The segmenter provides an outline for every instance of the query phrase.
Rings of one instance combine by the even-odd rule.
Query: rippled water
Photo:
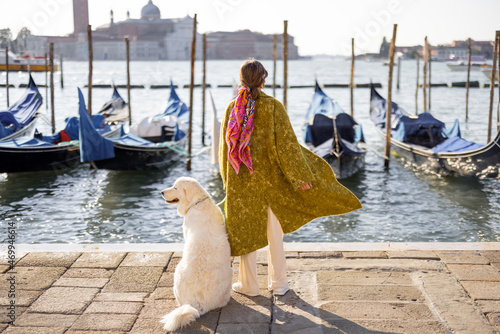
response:
[[[182,218],[177,216],[176,207],[167,205],[158,193],[181,176],[195,176],[218,202],[224,197],[220,179],[214,166],[210,166],[208,154],[204,153],[193,159],[191,172],[187,172],[183,161],[167,171],[129,172],[91,170],[87,164],[65,172],[0,174],[0,233],[6,235],[6,222],[17,221],[19,243],[91,243],[182,242]],[[385,170],[380,155],[383,150],[383,142],[377,135],[369,119],[369,89],[355,89],[355,118],[363,127],[370,150],[366,158],[366,167],[358,174],[342,182],[360,198],[364,208],[347,215],[317,219],[294,233],[284,236],[287,242],[365,242],[472,241],[500,241],[500,200],[498,179],[483,179],[443,178],[412,170],[396,159],[392,160],[389,171]],[[486,126],[490,89],[470,89],[469,122],[465,122],[465,88],[434,88],[432,92],[432,113],[450,126],[457,117],[461,123],[463,137],[484,144],[486,140]],[[315,76],[321,84],[349,82],[350,62],[340,59],[290,61],[288,81],[290,85],[313,85]],[[179,87],[178,94],[185,102],[189,102],[189,90],[181,87],[189,83],[189,62],[134,62],[131,66],[133,83],[147,85],[167,84],[171,78]],[[76,86],[83,87],[87,79],[87,63],[65,62],[65,89],[56,88],[56,128],[64,126],[64,118],[77,114]],[[161,112],[166,106],[169,89],[132,89],[132,110],[135,120]],[[402,62],[401,75],[401,90],[393,90],[393,100],[412,113],[415,108],[415,61]],[[311,99],[313,88],[288,90],[288,111],[295,130],[300,136],[303,118]],[[207,63],[207,82],[214,86],[236,82],[240,61],[212,61]],[[386,96],[387,68],[380,63],[357,61],[354,78],[357,83],[380,82],[385,86],[379,91]],[[94,62],[94,83],[125,83],[125,64],[121,62]],[[466,74],[462,72],[449,72],[444,63],[433,63],[432,82],[464,81]],[[197,89],[195,95],[194,153],[201,149],[201,90]],[[232,88],[211,88],[220,117],[232,95]],[[324,89],[330,97],[337,100],[345,110],[349,112],[349,89]],[[111,95],[111,89],[93,89],[93,109],[97,110]],[[16,84],[27,82],[26,73],[10,73],[10,82]],[[489,80],[482,74],[474,71],[470,77],[483,83]],[[11,103],[22,94],[23,89],[10,89]],[[41,121],[37,127],[44,133],[50,132],[50,125]],[[0,88],[0,107],[6,107],[5,90]],[[45,82],[44,74],[34,73],[35,81],[41,85]],[[196,81],[201,82],[201,63],[196,63]],[[207,98],[207,124],[211,120],[209,102]],[[279,62],[277,84],[283,81]],[[265,66],[272,72],[272,62],[264,62]],[[422,91],[419,91],[419,108],[422,104]],[[276,95],[280,100],[283,92],[278,89]],[[0,82],[6,81],[3,73]],[[45,97],[45,88],[40,89]]]

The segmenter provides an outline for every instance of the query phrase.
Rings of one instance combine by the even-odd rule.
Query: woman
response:
[[[256,270],[256,250],[269,244],[268,261],[268,288],[276,295],[284,295],[289,288],[286,276],[285,255],[283,247],[283,233],[291,233],[315,218],[346,213],[361,208],[359,200],[347,189],[338,183],[328,163],[299,144],[283,105],[278,100],[261,92],[268,73],[259,61],[252,59],[243,63],[240,69],[240,82],[241,88],[236,99],[228,105],[221,127],[219,160],[221,176],[226,190],[225,216],[232,256],[241,256],[238,282],[233,284],[233,290],[251,296],[259,295],[259,287]]]

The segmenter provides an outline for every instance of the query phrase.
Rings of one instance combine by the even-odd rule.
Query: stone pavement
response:
[[[399,248],[388,244],[360,244],[343,248],[340,243],[331,247],[287,244],[287,263],[291,290],[284,296],[275,297],[266,289],[267,271],[266,252],[258,252],[258,271],[261,284],[261,296],[249,297],[235,293],[227,306],[204,315],[181,333],[362,333],[500,333],[500,243],[457,244],[447,248],[433,242],[424,247],[408,245]],[[176,307],[172,290],[174,269],[183,253],[176,251],[158,251],[162,247],[168,250],[170,245],[157,245],[152,249],[127,251],[125,245],[115,245],[113,252],[98,247],[67,249],[59,245],[47,245],[46,249],[63,249],[59,251],[40,251],[44,246],[17,255],[15,268],[10,271],[5,258],[5,246],[0,261],[0,308],[0,333],[5,334],[57,334],[61,333],[78,334],[164,333],[158,319]],[[15,322],[9,325],[9,304],[15,302]],[[235,257],[233,265],[236,275],[239,260]],[[8,291],[15,292],[15,297],[9,296]]]

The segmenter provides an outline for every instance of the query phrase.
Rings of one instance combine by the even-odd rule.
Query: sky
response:
[[[478,0],[473,2],[469,0],[309,0],[305,1],[289,0],[153,0],[154,4],[160,9],[162,18],[174,18],[198,15],[198,32],[203,33],[218,31],[235,31],[245,29],[268,34],[283,33],[283,20],[288,20],[288,33],[295,38],[295,43],[299,48],[299,55],[327,54],[332,55],[351,55],[351,38],[355,38],[355,53],[377,52],[384,36],[391,40],[394,23],[398,25],[396,42],[398,46],[423,45],[425,35],[432,45],[447,44],[454,40],[464,40],[470,37],[475,40],[494,40],[495,30],[500,30],[500,0]],[[72,0],[1,0],[0,21],[0,28],[10,28],[14,38],[22,27],[27,26],[34,35],[67,35],[73,31]],[[148,0],[89,0],[90,25],[94,28],[110,21],[110,10],[113,10],[115,22],[125,20],[128,9],[132,18],[139,18],[142,7],[147,4]]]

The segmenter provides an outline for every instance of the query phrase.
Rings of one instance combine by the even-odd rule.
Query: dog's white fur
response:
[[[174,276],[174,295],[180,306],[162,318],[161,322],[165,324],[164,329],[172,331],[182,328],[192,322],[197,318],[211,310],[223,307],[229,302],[231,293],[232,271],[230,260],[230,247],[221,210],[214,204],[206,190],[194,178],[182,177],[175,182],[173,187],[163,190],[161,195],[169,204],[178,204],[178,214],[184,217],[183,230],[185,242],[182,258],[176,268]]]

